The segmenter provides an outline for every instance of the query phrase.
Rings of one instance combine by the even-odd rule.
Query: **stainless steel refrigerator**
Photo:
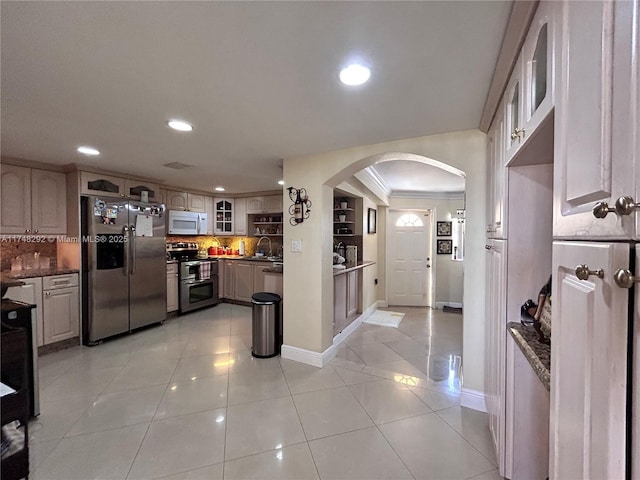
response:
[[[162,322],[166,319],[166,281],[165,208],[163,204],[147,203],[98,196],[82,197],[81,206],[82,232],[83,302],[83,343],[90,345],[99,343],[102,339],[155,323]]]

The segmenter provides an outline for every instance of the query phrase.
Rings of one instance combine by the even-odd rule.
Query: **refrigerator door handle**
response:
[[[129,272],[129,250],[127,245],[125,245],[124,251],[123,274],[124,276],[128,276]],[[123,226],[123,234],[125,242],[128,242],[129,238],[129,229],[127,225]]]
[[[136,230],[135,226],[131,225],[130,227],[130,231],[129,235],[130,239],[130,246],[131,264],[131,268],[130,273],[134,275],[136,268],[136,253],[135,246]]]

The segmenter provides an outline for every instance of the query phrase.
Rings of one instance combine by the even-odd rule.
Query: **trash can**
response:
[[[252,297],[252,356],[259,358],[267,358],[279,355],[281,334],[280,313],[280,307],[281,297],[277,294],[265,292],[257,292]]]

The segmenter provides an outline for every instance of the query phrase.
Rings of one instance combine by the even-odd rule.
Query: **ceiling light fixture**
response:
[[[100,154],[100,151],[94,148],[95,147],[85,146],[80,146],[76,148],[78,152],[89,156],[95,156]]]
[[[369,79],[371,74],[370,69],[362,65],[358,64],[351,64],[340,71],[339,77],[342,83],[346,85],[353,86],[360,85],[364,83]]]
[[[184,132],[189,132],[193,130],[193,126],[187,122],[180,120],[174,119],[170,119],[172,120],[167,121],[167,125],[172,129]]]
[[[284,180],[279,180],[277,183],[280,185],[284,185],[285,184]]]
[[[225,188],[221,186],[218,186],[214,188],[214,190],[220,192],[224,192],[225,190]]]

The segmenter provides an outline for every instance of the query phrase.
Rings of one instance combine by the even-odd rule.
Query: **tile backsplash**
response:
[[[11,259],[23,254],[32,254],[38,252],[41,257],[50,257],[50,268],[55,268],[57,261],[57,243],[55,238],[48,238],[41,242],[29,242],[21,240],[16,240],[5,237],[0,237],[0,271],[6,271],[11,269]],[[43,237],[33,237],[34,239],[40,239]]]
[[[240,241],[244,239],[245,245],[245,256],[251,256],[255,255],[257,244],[259,237],[227,236],[181,236],[171,235],[166,238],[167,242],[197,242],[199,249],[207,249],[211,246],[219,246],[229,247],[233,250],[239,250]],[[274,256],[282,255],[282,237],[265,237],[271,239],[271,250]],[[260,248],[264,250],[266,254],[269,254],[269,241],[262,241]]]

